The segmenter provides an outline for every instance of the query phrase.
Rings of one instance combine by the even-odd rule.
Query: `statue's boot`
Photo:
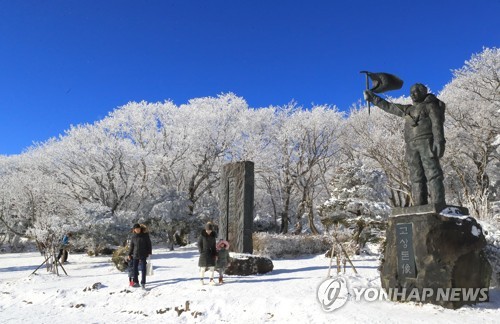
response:
[[[414,204],[415,206],[424,205],[428,204],[428,196],[427,187],[426,183],[418,182],[412,184],[412,193]]]

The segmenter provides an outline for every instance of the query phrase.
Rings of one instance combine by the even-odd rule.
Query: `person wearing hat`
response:
[[[229,242],[226,241],[221,239],[217,244],[216,246],[217,252],[216,264],[216,268],[219,274],[219,284],[223,284],[223,275],[227,267],[228,267],[230,258],[229,257]]]
[[[215,265],[216,251],[216,235],[214,231],[214,227],[212,223],[208,222],[205,226],[204,230],[202,230],[200,236],[198,240],[198,248],[200,255],[198,265],[200,268],[200,280],[202,285],[204,285],[204,278],[206,269],[211,271],[209,285],[215,285],[214,278]]]
[[[139,287],[138,273],[139,269],[139,262],[141,265],[141,283],[142,288],[145,288],[146,280],[146,260],[152,253],[152,246],[150,238],[148,233],[146,227],[139,224],[134,224],[133,229],[133,235],[130,242],[129,256],[129,260],[131,260],[133,267],[133,283],[130,284],[134,287]]]

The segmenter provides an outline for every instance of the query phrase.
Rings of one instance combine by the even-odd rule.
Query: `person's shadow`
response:
[[[200,280],[200,278],[194,277],[192,278],[172,278],[161,280],[149,281],[147,284],[151,289],[166,285],[175,284],[180,283],[178,282],[195,281]]]

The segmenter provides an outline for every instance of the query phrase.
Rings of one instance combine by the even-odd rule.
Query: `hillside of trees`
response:
[[[412,202],[408,171],[404,157],[403,121],[376,108],[368,115],[365,103],[355,103],[347,114],[334,106],[302,107],[293,102],[283,106],[258,108],[249,107],[244,99],[229,92],[218,96],[193,99],[179,107],[168,101],[160,103],[131,102],[111,112],[107,117],[92,124],[72,126],[65,134],[29,148],[24,154],[0,157],[0,243],[13,245],[23,237],[49,245],[68,231],[76,233],[81,246],[96,250],[103,246],[121,244],[127,237],[131,224],[138,222],[149,224],[157,241],[173,240],[175,235],[185,236],[198,231],[205,221],[218,221],[219,182],[220,170],[225,163],[244,160],[255,162],[255,229],[271,233],[320,234],[327,230],[320,220],[329,215],[319,215],[325,202],[359,199],[366,208],[351,212],[345,208],[340,212],[356,217],[363,210],[373,218],[375,213],[388,214],[386,206],[409,206]],[[446,103],[445,133],[447,142],[445,155],[442,160],[448,203],[468,207],[473,217],[499,223],[500,176],[500,49],[486,47],[481,53],[473,55],[460,69],[453,71],[453,79],[436,95]],[[346,182],[351,180],[359,183],[355,195],[348,195]],[[410,102],[410,97],[390,98],[394,102]]]

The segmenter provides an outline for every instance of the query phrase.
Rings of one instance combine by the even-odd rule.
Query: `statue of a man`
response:
[[[443,125],[445,105],[434,95],[428,93],[427,87],[422,84],[418,83],[411,87],[410,94],[413,104],[407,105],[391,103],[376,95],[370,90],[364,90],[365,99],[387,112],[405,118],[404,136],[406,144],[406,158],[408,163],[412,185],[412,192],[413,202],[415,206],[428,204],[428,193],[431,198],[431,203],[445,207],[445,194],[443,182],[443,174],[439,159],[443,156],[445,148],[445,142]]]

